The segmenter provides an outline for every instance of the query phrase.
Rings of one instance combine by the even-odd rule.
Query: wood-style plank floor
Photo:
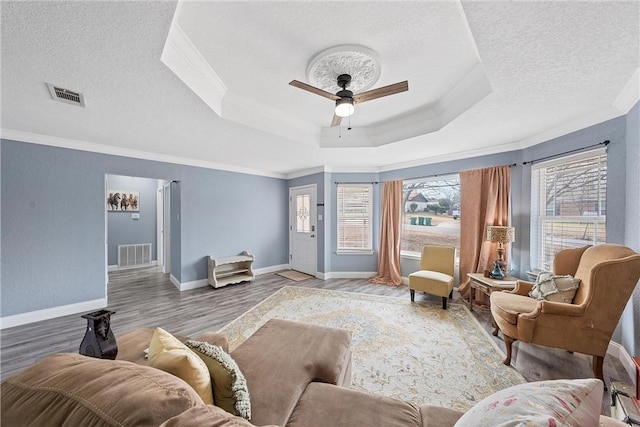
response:
[[[116,337],[137,327],[162,327],[169,331],[186,336],[194,336],[205,331],[216,331],[284,286],[298,286],[401,297],[406,298],[409,304],[409,289],[405,286],[394,287],[370,283],[365,279],[332,279],[323,281],[315,278],[299,282],[295,282],[272,273],[257,276],[255,281],[216,289],[209,287],[180,292],[157,267],[110,272],[108,294],[109,309],[116,312],[112,317],[112,326]],[[3,380],[50,354],[61,352],[77,352],[86,328],[86,321],[77,314],[10,328],[0,331],[0,375]],[[592,376],[591,358],[584,355],[529,344],[515,343],[512,364],[528,381],[568,378],[587,378]],[[607,383],[612,379],[630,382],[630,378],[617,360],[606,356],[604,364],[604,375]],[[473,314],[488,333],[492,330],[490,311],[474,309]],[[417,293],[416,299],[422,298],[440,302],[440,297]],[[503,351],[504,344],[501,337],[491,337]],[[603,414],[608,413],[608,399],[605,394],[603,401]],[[452,303],[464,303],[455,291]]]

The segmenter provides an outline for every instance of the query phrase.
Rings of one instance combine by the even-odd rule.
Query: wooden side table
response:
[[[507,276],[502,280],[498,280],[486,277],[481,273],[468,273],[468,277],[471,279],[470,286],[469,310],[473,312],[473,306],[475,299],[475,295],[476,289],[489,296],[493,291],[513,290],[518,279],[517,277]]]

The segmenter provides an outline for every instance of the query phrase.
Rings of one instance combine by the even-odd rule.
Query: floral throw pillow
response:
[[[571,303],[580,284],[580,280],[570,275],[555,275],[551,272],[544,271],[539,273],[533,288],[529,293],[530,297],[540,300],[545,300],[557,302]]]
[[[543,381],[522,384],[497,392],[479,402],[463,415],[454,426],[462,427],[466,426],[487,427],[543,426],[554,427],[560,426],[571,427],[598,426],[601,411],[603,391],[603,384],[599,379],[588,379]]]

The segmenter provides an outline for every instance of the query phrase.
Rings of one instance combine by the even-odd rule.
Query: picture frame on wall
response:
[[[120,212],[139,212],[140,208],[139,192],[135,191],[107,190],[107,200],[106,198],[107,211]]]

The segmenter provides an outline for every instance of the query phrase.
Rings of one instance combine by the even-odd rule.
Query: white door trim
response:
[[[290,254],[289,261],[290,268],[315,276],[317,275],[317,261],[318,241],[317,237],[318,233],[317,226],[317,184],[311,184],[302,186],[294,187],[289,187],[289,250]],[[310,261],[307,265],[303,266],[295,260],[302,259],[302,255],[294,253],[297,247],[294,241],[295,234],[294,231],[296,224],[295,202],[292,195],[301,191],[307,191],[310,195],[310,220],[311,232],[308,237],[313,240],[313,245],[305,246],[313,251],[311,254],[307,254]]]

